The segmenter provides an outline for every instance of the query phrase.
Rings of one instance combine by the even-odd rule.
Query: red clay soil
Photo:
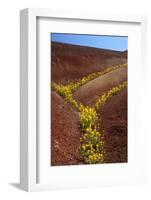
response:
[[[127,162],[127,156],[128,158],[127,151],[127,143],[128,139],[127,128],[127,88],[122,91],[114,96],[109,100],[107,102],[99,113],[101,117],[100,125],[103,127],[104,131],[104,140],[105,158],[105,163],[114,163]]]
[[[80,142],[80,127],[79,116],[77,112],[57,94],[56,93],[52,91],[51,95],[52,99],[51,115],[52,119],[51,130],[51,164],[52,166],[59,165],[70,165],[79,164],[80,162],[80,156],[77,151],[78,146],[79,148]]]
[[[86,84],[81,87],[74,93],[74,97],[77,101],[82,103],[85,105],[93,105],[96,101],[103,93],[108,91],[119,84],[120,84],[127,80],[127,67],[124,67],[117,69],[95,79],[91,81],[90,81]]]
[[[101,49],[91,47],[87,47],[76,45],[65,44],[61,43],[51,42],[51,67],[52,81],[56,83],[61,83],[63,84],[68,82],[69,81],[76,81],[80,79],[84,76],[89,74],[93,72],[101,71],[110,66],[115,66],[119,64],[126,63],[127,61],[127,53],[125,52]]]
[[[56,83],[66,83],[69,81],[75,81],[90,73],[104,70],[106,67],[113,66],[127,62],[127,51],[123,52],[93,48],[91,47],[84,47],[76,45],[71,45],[52,42],[51,49],[51,69],[52,81]],[[65,102],[63,98],[56,93],[52,91],[51,94],[51,156],[51,165],[69,165],[82,164],[82,160],[77,150],[80,144],[80,135],[81,137],[80,127],[79,114],[73,109],[71,105]],[[100,117],[100,124],[104,131],[105,163],[112,163],[127,162],[127,89],[125,89],[108,100],[101,110],[99,111]],[[94,104],[98,96],[121,83],[127,80],[127,68],[121,68],[89,82],[77,90],[74,95],[77,100],[87,105]]]

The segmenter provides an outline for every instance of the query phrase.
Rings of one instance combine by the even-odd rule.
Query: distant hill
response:
[[[55,42],[51,42],[51,70],[52,76],[51,74],[52,81],[56,82],[57,83],[65,83],[68,81],[75,81],[80,79],[84,76],[90,73],[94,72],[101,71],[107,67],[125,63],[127,62],[127,51],[122,52],[118,51],[103,49],[96,48],[83,46],[67,44],[59,43]]]

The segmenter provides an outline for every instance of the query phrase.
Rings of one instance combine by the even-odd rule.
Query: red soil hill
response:
[[[90,47],[75,45],[67,44],[52,42],[51,45],[51,73],[52,81],[58,83],[65,83],[69,81],[75,81],[80,79],[84,76],[89,74],[90,73],[98,71],[102,71],[104,69],[109,66],[117,66],[115,65],[126,63],[127,59],[126,54],[123,52],[101,49]]]

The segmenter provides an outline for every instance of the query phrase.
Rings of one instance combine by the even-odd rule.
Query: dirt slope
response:
[[[53,42],[51,44],[51,73],[52,81],[58,83],[65,83],[68,81],[75,81],[80,79],[84,76],[89,74],[90,73],[98,71],[102,71],[104,69],[109,66],[114,66],[119,64],[126,63],[127,59],[127,53],[123,52],[108,50],[82,46],[59,43]]]
[[[127,68],[125,67],[115,70],[110,72],[91,81],[79,88],[74,94],[75,99],[80,102],[81,102],[85,105],[93,105],[99,96],[100,96],[105,92],[106,92],[112,88],[123,82],[127,80]]]
[[[104,70],[106,67],[113,66],[127,62],[127,51],[121,52],[82,46],[65,44],[52,42],[51,49],[51,72],[52,81],[58,83],[66,83],[69,81],[75,81],[90,73]],[[65,102],[63,98],[56,93],[52,91],[51,114],[52,119],[51,124],[51,161],[52,165],[62,165],[81,164],[81,156],[77,153],[77,149],[80,144],[80,135],[81,137],[79,115],[72,107],[72,106]],[[127,89],[125,89],[107,101],[103,108],[99,110],[99,122],[104,131],[105,162],[108,163],[127,162]],[[93,80],[84,85],[75,92],[74,96],[76,100],[86,105],[90,105],[94,104],[98,97],[112,88],[127,80],[127,68],[120,68]]]
[[[104,135],[104,139],[105,145],[104,144],[105,152],[105,162],[108,163],[127,162],[127,140],[128,136],[127,131],[127,89],[125,89],[115,96],[112,97],[104,106],[100,112],[99,112],[101,117],[100,124],[103,128],[105,131]]]
[[[79,117],[76,111],[74,111],[72,107],[69,104],[65,103],[63,99],[59,95],[52,91],[51,95],[52,99],[51,115],[52,119],[51,130],[51,159],[52,165],[62,165],[79,164],[79,156],[76,152],[79,145],[80,137],[80,132]]]

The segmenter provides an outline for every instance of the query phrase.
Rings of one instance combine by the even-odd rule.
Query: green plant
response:
[[[96,129],[88,128],[87,127],[85,134],[80,138],[81,144],[81,153],[84,159],[84,162],[89,164],[93,164],[103,162],[103,142],[101,140],[101,132],[97,131]]]
[[[52,89],[55,91],[63,97],[64,97],[66,101],[70,103],[71,105],[77,109],[79,109],[79,106],[77,102],[73,97],[73,91],[72,93],[73,84],[69,84],[64,86],[65,85],[59,85],[55,83],[52,83]]]
[[[97,123],[98,117],[96,110],[94,108],[87,106],[84,106],[80,107],[80,118],[81,126],[83,131],[87,130],[87,128],[91,128],[95,127]]]
[[[126,81],[124,82],[123,83],[118,85],[119,86],[114,87],[106,93],[105,93],[97,99],[96,104],[95,102],[95,106],[96,110],[97,110],[103,106],[107,100],[121,91],[125,88],[127,87],[127,82]]]

